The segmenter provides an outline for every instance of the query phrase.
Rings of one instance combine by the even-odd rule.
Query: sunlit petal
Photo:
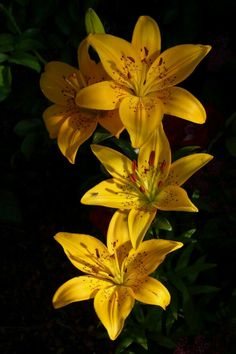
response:
[[[169,305],[170,301],[170,294],[166,287],[159,281],[151,277],[147,277],[143,279],[140,279],[136,286],[131,286],[135,296],[135,299],[143,303],[153,305],[157,305],[163,308],[164,310]]]
[[[53,305],[56,309],[67,305],[74,302],[80,301],[87,300],[94,297],[98,290],[111,285],[112,284],[108,281],[96,278],[92,276],[80,276],[71,279],[58,288],[53,297]]]
[[[178,87],[173,87],[166,90],[166,98],[163,97],[164,109],[165,114],[173,115],[178,117],[195,123],[202,124],[206,121],[206,113],[204,108],[197,98],[196,98],[190,93],[186,90],[182,88]]]
[[[133,248],[137,248],[142,241],[154,218],[156,214],[156,209],[153,210],[131,209],[128,216],[128,222],[130,237],[132,244]]]
[[[125,40],[108,34],[90,34],[88,38],[90,44],[97,52],[104,68],[110,77],[120,84],[132,89],[136,86],[139,81],[140,76],[142,71],[142,65],[141,60],[138,54],[131,44]]]
[[[110,253],[113,254],[116,252],[120,268],[124,259],[128,254],[132,246],[130,239],[130,235],[128,225],[128,212],[126,211],[117,210],[114,214],[111,220],[108,228],[107,237],[107,246]]]
[[[181,82],[189,76],[200,62],[207,54],[211,48],[210,46],[198,45],[184,44],[182,45],[174,46],[164,51],[154,62],[150,68],[148,72],[147,77],[148,84],[150,91],[154,91],[159,90],[176,85]]]
[[[106,329],[111,340],[115,340],[121,332],[123,328],[125,320],[130,313],[134,305],[134,300],[132,296],[129,288],[121,286],[112,286],[112,287],[101,289],[95,296],[94,301],[94,305],[97,315]]]
[[[158,209],[163,210],[176,211],[180,211],[197,212],[198,210],[196,206],[192,203],[187,194],[185,190],[178,186],[170,185],[169,185],[165,187],[158,193],[156,200],[155,205]]]
[[[113,266],[110,263],[110,255],[105,245],[99,240],[94,237],[89,235],[69,233],[65,232],[58,232],[54,237],[60,244],[63,248],[67,256],[73,265],[83,272],[96,276],[100,274],[105,275],[105,273],[109,274],[113,272],[108,268]]]
[[[50,138],[52,139],[57,138],[59,131],[60,128],[63,123],[67,117],[68,113],[69,112],[66,112],[65,106],[57,105],[52,105],[46,109],[43,113],[43,116],[44,122],[49,133]]]
[[[138,52],[140,54],[141,60],[145,60],[145,62],[149,65],[155,60],[160,53],[161,45],[161,37],[159,28],[157,24],[151,17],[147,16],[140,16],[136,24],[133,32],[132,41],[133,46]]]
[[[121,119],[130,136],[131,141],[133,148],[138,148],[143,145],[157,128],[160,124],[163,116],[163,106],[161,101],[155,97],[150,95],[143,97],[132,96],[130,95],[122,100],[119,110]]]
[[[115,110],[104,111],[100,111],[98,114],[98,120],[99,124],[103,127],[113,135],[119,138],[120,133],[124,130],[124,127],[119,115],[119,110],[117,109],[113,109]]]
[[[93,152],[103,165],[110,174],[114,177],[120,179],[126,179],[132,172],[132,164],[131,160],[126,157],[126,156],[115,150],[104,146],[93,144],[91,147]]]
[[[97,205],[121,209],[129,209],[133,207],[138,207],[142,206],[139,199],[139,194],[137,190],[129,184],[125,184],[121,180],[115,179],[109,179],[104,181],[103,181],[85,193],[81,200],[81,203],[89,205]]]
[[[58,145],[62,153],[71,163],[75,163],[75,159],[77,151],[83,142],[87,140],[93,133],[96,128],[97,124],[97,118],[93,114],[89,115],[84,113],[77,110],[77,112],[72,112],[72,113],[68,112],[68,117],[61,126],[58,135]]]
[[[181,242],[159,239],[150,239],[152,240],[143,241],[140,245],[136,250],[131,250],[127,259],[126,264],[126,271],[125,282],[127,286],[132,286],[133,284],[137,284],[138,280],[150,274],[155,271],[158,266],[162,263],[168,253],[172,252],[183,246]]]
[[[79,90],[82,86],[81,79],[81,75],[79,72],[79,70],[67,64],[62,62],[53,61],[46,64],[45,68],[45,72],[41,75],[40,80],[40,86],[43,93],[49,100],[55,103],[63,105],[67,104],[68,99],[75,98],[75,92]],[[76,89],[66,80],[72,76],[70,75],[76,75],[77,85]]]
[[[197,171],[213,159],[213,156],[208,154],[202,153],[195,153],[197,154],[192,154],[181,158],[175,161],[171,166],[169,173],[169,175],[165,183],[167,185],[178,185],[180,186],[186,181]]]
[[[130,93],[126,90],[112,81],[103,81],[91,85],[80,90],[77,94],[76,99],[76,103],[79,107],[84,108],[96,109],[101,110],[112,110],[119,107],[120,101]]]

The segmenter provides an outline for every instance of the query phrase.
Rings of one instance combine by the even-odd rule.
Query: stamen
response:
[[[144,45],[145,56],[147,57],[149,52],[149,51]]]
[[[129,176],[131,181],[131,182],[136,183],[137,179],[136,175],[133,173]]]
[[[142,184],[139,188],[139,190],[143,193],[147,192],[146,191],[144,186]]]
[[[137,171],[137,162],[138,161],[134,160],[132,162],[132,169],[133,173]]]
[[[161,180],[158,182],[158,189],[162,187],[163,183]]]
[[[155,156],[155,151],[151,151],[149,158],[148,164],[150,165],[148,166],[154,166]]]
[[[166,162],[164,159],[160,165],[160,169],[162,173],[163,173],[166,166]]]

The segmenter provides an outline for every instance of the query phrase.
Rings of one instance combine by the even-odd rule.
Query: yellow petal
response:
[[[138,286],[140,280],[155,271],[158,266],[162,263],[168,253],[173,252],[184,245],[180,242],[172,241],[168,240],[156,239],[150,239],[152,240],[143,241],[140,245],[136,250],[132,249],[130,252],[126,262],[126,268],[125,279],[124,281],[127,286]]]
[[[141,98],[136,96],[132,96],[130,95],[122,100],[120,106],[119,110],[121,121],[122,121],[130,136],[131,141],[133,148],[139,148],[144,144],[157,128],[160,124],[163,116],[163,106],[160,100],[153,96],[146,96]]]
[[[113,109],[115,110],[104,111],[100,111],[98,114],[98,120],[99,124],[112,134],[118,138],[120,134],[124,129],[123,123],[121,122],[118,109]]]
[[[97,118],[92,114],[86,114],[77,110],[78,111],[67,112],[68,115],[67,118],[61,126],[58,136],[58,145],[62,153],[72,164],[75,163],[76,154],[78,150],[82,143],[88,139],[93,133],[96,128],[97,124]]]
[[[88,36],[88,40],[91,45],[97,52],[104,68],[110,77],[120,84],[132,89],[136,87],[137,82],[139,82],[140,76],[142,72],[142,64],[139,56],[137,52],[130,43],[121,38],[106,34],[91,34]]]
[[[171,162],[171,151],[170,147],[169,142],[163,128],[162,123],[160,125],[147,141],[141,148],[139,152],[138,159],[138,167],[140,174],[152,177],[153,173],[151,166],[156,169],[159,169],[159,180],[164,181],[168,175]]]
[[[164,310],[169,305],[170,301],[170,294],[166,287],[159,281],[151,277],[147,277],[143,279],[136,285],[138,286],[133,286],[132,289],[134,293],[135,299],[143,303],[151,305],[156,305],[162,307]]]
[[[102,78],[106,76],[106,74],[104,70],[101,65],[96,64],[96,62],[92,60],[90,56],[88,51],[89,47],[89,44],[87,38],[80,43],[78,50],[78,58],[79,66],[80,70],[84,77],[86,84],[89,85],[96,82],[102,81]]]
[[[110,255],[105,245],[99,240],[89,235],[68,233],[64,232],[58,232],[54,237],[57,242],[63,247],[64,251],[69,259],[73,265],[83,272],[96,276],[100,273],[107,273],[111,274],[113,272],[108,268],[112,268],[112,265],[110,261]]]
[[[93,144],[91,146],[93,152],[103,165],[110,174],[114,177],[120,179],[126,179],[132,172],[132,162],[126,156],[115,150],[104,146]]]
[[[129,252],[132,247],[128,225],[128,215],[127,211],[123,211],[117,210],[114,214],[111,220],[108,228],[107,237],[107,246],[110,253],[112,254],[116,253],[120,268],[124,259],[125,259]]]
[[[134,305],[134,300],[132,296],[129,288],[121,286],[112,286],[114,287],[104,288],[97,292],[94,299],[94,305],[96,313],[102,323],[106,329],[111,340],[115,340],[121,332],[123,328],[125,320],[130,313]]]
[[[76,99],[76,103],[79,107],[84,108],[96,109],[101,110],[112,110],[119,107],[120,102],[123,98],[129,94],[129,92],[123,88],[112,81],[103,81],[91,85],[80,90],[77,94]]]
[[[133,33],[132,39],[132,43],[133,47],[137,50],[140,55],[141,59],[145,61],[149,66],[155,60],[160,53],[161,45],[161,37],[159,28],[156,22],[151,17],[147,16],[140,16],[135,26]]]
[[[210,51],[211,47],[210,46],[198,45],[185,44],[172,47],[163,52],[154,62],[150,68],[147,74],[147,84],[150,91],[154,91],[159,90],[176,85],[185,79],[193,72],[195,68],[206,55]]]
[[[57,138],[60,128],[63,123],[67,117],[68,112],[66,110],[65,106],[57,105],[52,105],[46,109],[43,114],[43,116],[44,122],[49,133],[49,135],[51,139]]]
[[[71,279],[58,288],[53,297],[53,306],[56,308],[60,308],[74,302],[86,300],[90,299],[94,297],[98,290],[111,285],[112,284],[108,281],[100,279],[90,276],[80,276]]]
[[[155,217],[156,213],[156,210],[149,211],[147,210],[132,209],[129,213],[128,218],[128,222],[130,237],[132,244],[133,248],[137,248],[142,241],[152,222]]]
[[[186,90],[182,88],[178,87],[173,87],[166,90],[167,92],[166,99],[164,99],[164,110],[165,114],[172,115],[195,123],[202,124],[206,121],[206,113],[204,108],[200,102],[190,93]]]
[[[68,100],[70,101],[72,98],[74,102],[75,93],[83,86],[81,80],[81,75],[79,70],[67,64],[60,62],[53,61],[48,63],[45,67],[45,72],[41,75],[40,82],[40,86],[43,93],[49,100],[55,103],[63,105],[67,105]],[[78,82],[78,86],[76,88],[71,85],[67,80],[72,76],[70,75],[75,75]]]
[[[167,180],[165,182],[166,185],[177,185],[181,186],[186,181],[197,171],[213,159],[213,156],[209,154],[201,153],[195,153],[197,154],[192,154],[188,156],[186,156],[175,161],[171,166]]]
[[[139,199],[139,192],[133,186],[126,184],[117,179],[109,179],[100,183],[85,193],[81,200],[81,204],[93,205],[97,205],[121,209],[130,209],[134,207],[138,207],[142,206],[142,205]]]
[[[155,204],[156,208],[161,210],[176,211],[180,211],[197,212],[198,210],[194,204],[192,203],[184,189],[178,186],[170,185],[168,185],[163,188],[158,194],[156,198]]]

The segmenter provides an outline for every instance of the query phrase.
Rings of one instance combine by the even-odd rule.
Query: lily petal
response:
[[[86,300],[93,298],[99,289],[110,286],[112,284],[108,281],[100,279],[90,276],[80,276],[71,279],[58,288],[53,297],[53,304],[54,308],[60,308],[74,302]]]
[[[132,289],[134,293],[135,299],[143,303],[153,305],[157,305],[163,308],[164,310],[169,305],[170,301],[170,294],[166,287],[159,281],[151,277],[147,277],[143,279],[136,285],[138,286],[133,286]]]
[[[122,98],[130,94],[125,88],[123,88],[112,81],[103,81],[91,85],[86,87],[82,89],[78,92],[75,100],[77,105],[82,108],[96,109],[101,110],[112,110],[118,108]]]
[[[115,150],[104,146],[93,144],[92,143],[91,148],[93,152],[103,165],[110,174],[115,178],[121,179],[125,179],[129,177],[129,176],[132,172],[132,164],[131,160],[126,157],[126,156]]]
[[[96,276],[98,276],[99,272],[112,273],[109,269],[110,263],[110,255],[105,245],[99,240],[94,237],[89,235],[68,233],[64,232],[58,232],[54,237],[57,242],[63,247],[65,253],[73,265],[77,268],[83,272]]]
[[[115,340],[121,332],[123,328],[125,320],[130,313],[134,305],[134,300],[131,294],[131,290],[129,288],[121,286],[112,286],[114,287],[105,288],[98,291],[94,299],[94,305],[97,315],[106,329],[111,340]]]
[[[74,98],[75,94],[74,93],[79,90],[83,86],[81,80],[81,75],[79,70],[67,64],[62,62],[53,61],[46,64],[45,68],[45,72],[41,75],[40,80],[40,86],[43,93],[49,100],[55,103],[63,105],[67,104],[68,99]],[[75,88],[69,84],[67,80],[71,75],[75,75],[78,82],[78,87]]]
[[[126,211],[117,210],[114,214],[109,224],[107,235],[107,246],[110,253],[112,254],[116,253],[120,268],[121,268],[122,263],[132,247],[128,225],[128,212]]]
[[[132,41],[133,46],[138,52],[140,54],[141,60],[145,60],[146,63],[150,65],[157,57],[160,53],[161,47],[161,37],[159,28],[156,22],[151,17],[147,16],[140,16],[136,24],[133,32]]]
[[[110,77],[118,83],[132,89],[134,89],[137,82],[139,82],[139,79],[142,72],[142,64],[137,52],[136,51],[129,42],[125,40],[118,37],[107,34],[91,34],[88,36],[88,40],[91,45],[97,52],[104,68]]]
[[[143,241],[140,245],[136,250],[132,249],[131,250],[127,259],[126,263],[125,284],[132,287],[138,284],[140,279],[145,277],[155,271],[158,266],[162,263],[168,253],[172,252],[183,246],[181,242],[159,239],[150,239],[152,240]]]
[[[200,62],[207,54],[210,51],[211,47],[206,45],[198,45],[184,44],[182,45],[174,46],[164,51],[154,62],[149,69],[147,75],[147,79],[149,90],[152,91],[160,90],[176,85],[181,82],[189,76]]]
[[[133,207],[141,207],[142,205],[139,199],[139,194],[138,190],[134,187],[117,179],[110,179],[103,181],[85,193],[81,200],[81,204],[94,205],[98,205],[103,206],[120,209],[129,209]]]
[[[78,110],[73,112],[68,112],[68,117],[61,126],[58,136],[58,145],[63,155],[74,165],[76,154],[78,150],[82,143],[88,139],[93,133],[96,128],[97,124],[97,117],[93,114],[86,114]]]
[[[179,87],[172,87],[167,90],[166,98],[163,99],[164,106],[164,110],[165,114],[167,114],[175,116],[195,123],[202,124],[206,121],[206,113],[204,108],[198,99],[194,97],[191,93],[184,89]]]
[[[144,175],[149,173],[152,174],[152,165],[154,169],[159,168],[160,180],[164,181],[168,175],[171,162],[171,151],[170,147],[169,142],[163,128],[162,123],[158,128],[141,148],[139,152],[138,159],[138,167],[140,174]]]
[[[140,244],[142,241],[152,222],[155,217],[156,213],[156,209],[148,211],[149,210],[131,209],[128,215],[128,224],[130,236],[133,248],[137,248]]]
[[[44,111],[43,116],[44,122],[49,133],[50,138],[53,139],[57,138],[61,126],[67,117],[68,116],[68,112],[66,111],[65,106],[57,105],[56,104],[50,106]]]
[[[80,70],[84,77],[87,86],[97,82],[104,80],[104,78],[108,76],[100,63],[96,64],[97,63],[93,60],[92,60],[89,54],[89,46],[90,46],[88,41],[86,37],[80,44],[78,50],[78,58],[79,66]]]
[[[178,186],[170,185],[166,185],[158,194],[155,203],[156,208],[162,210],[174,211],[178,211],[197,212],[198,210],[196,206],[192,203],[184,189]]]
[[[177,185],[181,186],[186,181],[197,171],[213,159],[213,156],[209,154],[203,153],[195,153],[197,154],[192,154],[181,158],[175,161],[171,166],[167,180],[165,182],[166,185]]]
[[[124,129],[123,123],[121,122],[118,109],[113,109],[115,110],[104,111],[100,111],[98,114],[98,120],[99,124],[113,135],[117,137],[118,139],[120,134]]]
[[[122,121],[130,136],[131,141],[133,148],[140,148],[148,139],[157,128],[159,126],[163,116],[163,105],[161,101],[157,98],[153,96],[149,95],[141,98],[139,97],[130,95],[122,100],[120,106],[119,110],[121,121]]]

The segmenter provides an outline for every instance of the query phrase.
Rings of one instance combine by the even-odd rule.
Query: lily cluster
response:
[[[47,64],[40,81],[41,88],[44,94],[54,104],[45,110],[43,117],[51,138],[57,138],[59,148],[70,163],[75,163],[77,151],[83,142],[92,136],[98,124],[102,126],[112,135],[118,138],[124,129],[128,132],[131,144],[137,153],[137,158],[131,161],[128,157],[109,147],[92,144],[91,149],[112,177],[101,182],[85,193],[81,200],[83,204],[104,206],[116,209],[108,228],[106,246],[94,236],[61,232],[56,234],[55,238],[62,246],[71,263],[86,275],[81,275],[66,282],[57,290],[53,298],[53,307],[58,308],[74,302],[93,298],[95,311],[108,333],[109,337],[113,340],[121,333],[125,320],[132,310],[135,300],[148,304],[161,306],[164,310],[170,302],[170,295],[166,287],[159,281],[149,275],[155,271],[169,253],[183,246],[181,242],[159,239],[143,240],[159,210],[197,212],[197,208],[192,202],[182,186],[192,175],[212,159],[208,153],[195,153],[172,162],[170,145],[162,125],[163,115],[168,114],[200,124],[205,122],[206,114],[202,104],[190,93],[177,85],[191,74],[195,68],[210,50],[210,46],[202,45],[178,45],[161,52],[161,39],[159,27],[153,19],[147,16],[141,16],[135,25],[131,43],[121,38],[103,33],[90,33],[81,43],[78,50],[78,68],[59,62],[51,62]],[[100,59],[99,63],[94,62],[89,55],[90,46],[96,51]]]

